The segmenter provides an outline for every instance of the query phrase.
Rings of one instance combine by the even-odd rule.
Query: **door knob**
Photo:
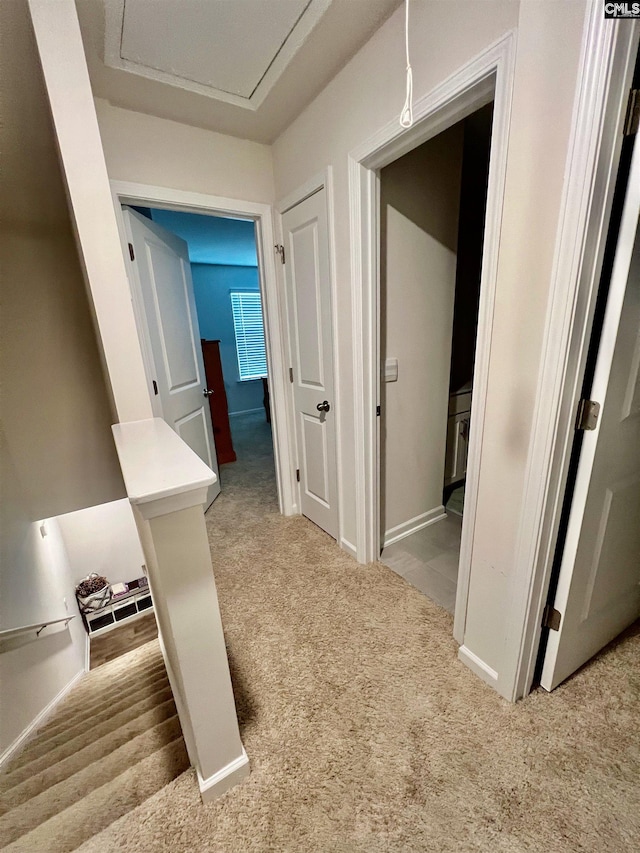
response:
[[[205,397],[209,397],[214,394],[214,391],[210,389],[205,389],[203,390],[203,394]]]
[[[329,402],[325,400],[321,403],[317,404],[316,408],[320,412],[329,412],[330,410],[330,406]]]

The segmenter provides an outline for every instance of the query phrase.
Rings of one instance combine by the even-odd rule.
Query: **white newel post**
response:
[[[203,511],[208,486],[215,482],[215,475],[162,419],[151,419],[114,425],[113,431],[127,492],[133,509],[147,563],[149,580],[164,657],[190,759],[197,771],[201,795],[205,802],[217,797],[249,774],[248,760],[241,741]]]

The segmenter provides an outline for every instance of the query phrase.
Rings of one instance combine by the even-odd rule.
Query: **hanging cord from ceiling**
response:
[[[414,124],[413,109],[413,84],[412,69],[410,61],[409,44],[409,10],[410,0],[405,0],[405,38],[406,60],[406,99],[400,115],[400,125],[405,128],[409,128]]]

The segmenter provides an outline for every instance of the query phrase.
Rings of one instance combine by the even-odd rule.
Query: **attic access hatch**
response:
[[[114,0],[105,5],[105,65],[252,110],[257,110],[333,0],[191,0],[187,3],[176,0]]]

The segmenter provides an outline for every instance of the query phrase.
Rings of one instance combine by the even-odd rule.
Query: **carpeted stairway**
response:
[[[171,691],[157,640],[93,671],[67,697],[49,720],[4,771],[0,779],[0,845],[4,850],[28,853],[61,853],[72,850],[142,803],[185,770],[189,764]]]
[[[65,774],[51,762],[50,746],[63,763],[90,746],[74,741],[86,727],[58,717],[18,760],[12,770],[10,795],[29,797],[2,817],[4,833],[34,827],[7,849],[43,853],[76,849],[80,853],[528,853],[636,853],[640,836],[640,631],[637,625],[552,694],[536,691],[516,706],[505,702],[458,661],[451,617],[395,573],[378,563],[362,567],[344,554],[328,536],[304,518],[284,518],[278,514],[268,428],[262,416],[231,423],[239,462],[221,467],[222,493],[206,516],[242,736],[252,769],[249,778],[206,807],[201,803],[194,771],[188,768],[181,739],[174,737],[171,712],[156,724],[154,742],[133,736],[121,748],[127,769],[108,762],[94,783],[93,770],[55,782],[46,794],[47,778],[29,788],[32,773]],[[107,716],[88,679],[67,702],[78,710],[91,706],[90,723],[116,735],[122,689],[113,677]],[[155,714],[163,705],[156,643],[151,645],[145,667],[143,696],[128,705],[134,720],[138,703],[156,694]],[[95,670],[95,677],[127,663],[122,659]]]

